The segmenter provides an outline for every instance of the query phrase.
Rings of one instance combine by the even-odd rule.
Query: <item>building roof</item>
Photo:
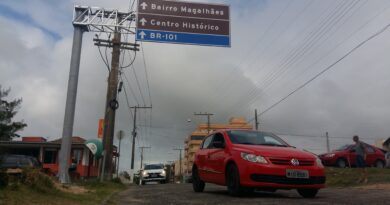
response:
[[[73,136],[72,139],[72,144],[84,144],[84,142],[87,141],[83,138],[78,136]],[[61,144],[62,140],[62,138],[57,139],[52,141],[49,141],[50,143]]]

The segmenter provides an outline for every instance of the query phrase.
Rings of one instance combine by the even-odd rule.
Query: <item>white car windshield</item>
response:
[[[149,165],[145,165],[145,166],[144,170],[148,170],[159,169],[163,169],[163,165],[159,164],[151,164]]]

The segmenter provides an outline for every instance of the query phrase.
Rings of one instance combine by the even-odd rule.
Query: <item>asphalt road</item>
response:
[[[257,204],[280,204],[284,205],[297,204],[316,204],[320,205],[327,204],[362,204],[366,205],[381,204],[390,204],[390,190],[386,188],[328,188],[320,190],[316,198],[312,199],[307,199],[303,198],[294,190],[279,190],[274,193],[256,192],[250,195],[242,197],[232,197],[228,195],[225,187],[207,184],[204,193],[193,193],[191,184],[164,184],[160,185],[130,186],[128,190],[120,193],[116,196],[119,205],[138,204],[168,205],[185,204],[213,205],[222,204],[232,204],[236,205],[241,204],[246,205]]]

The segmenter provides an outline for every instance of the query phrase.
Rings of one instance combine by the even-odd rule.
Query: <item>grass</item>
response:
[[[327,179],[326,183],[328,187],[342,187],[357,186],[361,186],[362,184],[358,182],[359,178],[361,175],[361,171],[360,169],[352,168],[326,168],[326,171]],[[390,169],[372,168],[367,168],[368,174],[368,184],[389,184],[390,182]]]
[[[6,188],[0,189],[0,205],[15,205],[19,204],[34,205],[42,205],[46,204],[61,205],[66,205],[70,204],[79,205],[93,205],[100,204],[105,198],[118,191],[124,190],[126,186],[117,182],[110,182],[100,183],[97,181],[93,181],[76,183],[76,185],[87,190],[82,193],[72,193],[63,191],[55,187],[53,182],[51,183],[41,176],[41,178],[32,183],[25,180],[22,182],[15,181],[9,184]],[[109,200],[108,204],[112,204]]]

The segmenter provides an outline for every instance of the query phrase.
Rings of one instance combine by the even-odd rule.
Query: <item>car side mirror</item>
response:
[[[216,148],[222,148],[220,149],[224,148],[224,143],[221,141],[214,141],[213,143],[213,147]]]

